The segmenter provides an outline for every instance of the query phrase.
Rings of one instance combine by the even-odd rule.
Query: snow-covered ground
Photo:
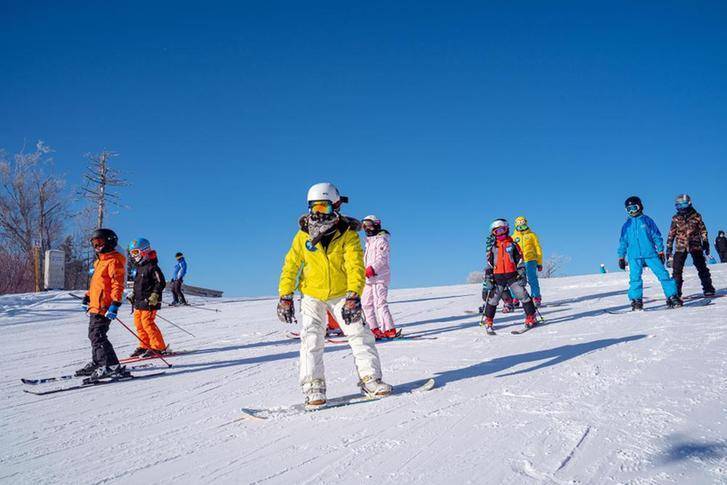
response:
[[[197,335],[195,339],[163,322],[158,322],[173,348],[193,351],[171,359],[174,365],[164,376],[39,397],[22,392],[21,377],[47,376],[74,370],[88,360],[87,323],[77,301],[64,292],[0,297],[0,481],[6,483],[357,483],[727,483],[727,298],[717,299],[710,306],[617,315],[602,312],[628,306],[625,272],[547,280],[542,283],[546,302],[557,304],[541,309],[549,324],[519,336],[508,332],[522,323],[522,313],[497,316],[498,336],[490,337],[478,326],[479,316],[465,313],[481,304],[477,284],[392,292],[392,313],[405,332],[437,338],[387,342],[379,345],[386,380],[397,387],[434,375],[438,388],[422,394],[405,394],[352,406],[259,421],[235,421],[241,407],[277,407],[301,402],[297,376],[298,342],[284,338],[289,327],[277,322],[274,299],[208,302],[201,308],[164,308],[162,315]],[[326,351],[328,398],[356,392],[352,356],[346,345],[329,345]],[[120,355],[131,353],[137,342],[116,323],[109,334]],[[717,289],[726,292],[727,265],[711,266]],[[663,305],[659,286],[648,276],[646,297],[658,297],[646,307]],[[685,295],[700,290],[695,273],[689,269]],[[119,316],[129,325],[132,320],[123,310]]]

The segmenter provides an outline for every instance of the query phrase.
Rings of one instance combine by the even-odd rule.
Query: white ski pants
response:
[[[345,297],[324,301],[304,295],[302,299],[301,308],[302,321],[300,359],[300,381],[301,385],[314,379],[325,379],[323,357],[327,323],[327,310],[331,311],[337,320],[345,336],[352,351],[359,378],[370,376],[380,379],[382,375],[379,355],[375,345],[375,340],[372,333],[362,320],[349,325],[343,320],[341,311],[345,302]]]
[[[381,328],[384,330],[389,330],[395,328],[393,318],[390,312],[387,299],[388,297],[388,285],[385,283],[366,283],[362,298],[362,306],[366,317],[366,321],[372,329],[377,328]]]

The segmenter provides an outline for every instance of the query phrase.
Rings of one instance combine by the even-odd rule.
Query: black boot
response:
[[[666,302],[667,307],[669,308],[682,307],[683,305],[683,301],[677,296],[673,296],[669,298],[668,298]]]
[[[88,363],[83,367],[75,372],[75,376],[89,376],[93,374],[99,366],[95,363],[92,361]]]
[[[135,350],[129,357],[131,358],[138,357],[145,353],[147,349],[140,347],[139,347],[135,349]]]
[[[631,305],[632,311],[642,311],[643,309],[643,300],[640,298],[631,301]]]
[[[89,380],[112,379],[117,379],[131,376],[130,372],[126,370],[125,366],[118,364],[115,365],[98,367],[94,373],[90,376]]]

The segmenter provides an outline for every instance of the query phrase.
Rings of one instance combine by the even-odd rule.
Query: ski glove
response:
[[[159,294],[157,293],[152,293],[147,300],[148,304],[151,306],[155,306],[159,304],[160,298]]]
[[[280,321],[284,323],[293,323],[295,320],[295,311],[292,294],[280,296],[279,302],[277,308],[277,314]]]
[[[660,260],[662,264],[664,264],[666,260],[665,258],[665,254],[663,252],[659,252],[661,253],[658,253],[658,257]]]
[[[110,306],[105,315],[107,319],[112,320],[116,319],[118,311],[121,305],[121,302],[112,302],[111,306]]]
[[[619,258],[618,262],[618,266],[621,270],[625,270],[626,268],[626,262],[625,258]]]
[[[350,290],[346,295],[346,299],[342,311],[342,316],[345,323],[349,325],[362,319],[362,311],[361,300],[358,294]]]
[[[537,265],[537,268],[538,272],[542,272],[543,270],[543,266],[541,265]]]
[[[365,270],[365,274],[366,278],[371,278],[375,276],[377,274],[372,266],[368,266]]]
[[[85,295],[82,301],[82,309],[84,313],[87,313],[89,309],[90,299],[91,298],[87,295]]]

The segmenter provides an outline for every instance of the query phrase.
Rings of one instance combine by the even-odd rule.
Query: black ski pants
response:
[[[722,252],[718,252],[718,253],[720,260],[721,263],[726,263],[727,261],[727,251],[720,251]]]
[[[104,316],[97,314],[91,314],[90,316],[88,336],[92,347],[92,361],[99,366],[107,366],[119,364],[119,361],[112,345],[108,339],[107,336],[111,321]]]
[[[173,296],[173,302],[178,303],[187,304],[186,299],[182,291],[183,279],[179,279],[172,281],[171,288]]]
[[[691,255],[694,265],[697,269],[702,286],[703,292],[715,292],[714,288],[712,284],[711,275],[703,251],[699,250],[685,252],[676,252],[673,257],[673,270],[672,275],[677,285],[678,296],[682,297],[683,275],[683,269],[688,255]]]

